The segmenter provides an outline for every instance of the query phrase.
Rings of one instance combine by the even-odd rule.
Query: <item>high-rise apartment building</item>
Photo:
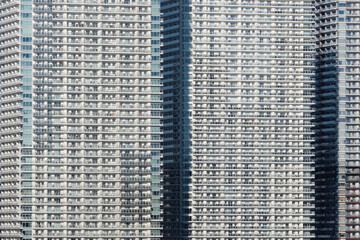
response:
[[[312,73],[314,52],[313,1],[263,0],[187,0],[177,1],[161,0],[161,9],[163,20],[164,126],[164,239],[288,239],[298,240],[313,239],[314,225],[313,141],[312,108],[313,96]]]
[[[315,1],[317,47],[316,68],[316,202],[316,239],[325,239],[329,240],[342,239],[360,239],[360,233],[360,125],[360,16],[360,2],[355,0],[338,0],[336,1]]]
[[[160,127],[161,95],[160,64],[160,5],[158,0],[2,0],[0,6],[0,18],[1,110],[0,209],[0,239],[72,240],[99,239],[105,240],[126,239],[161,239],[161,133]]]
[[[164,157],[164,239],[255,239],[308,240],[312,239],[347,240],[360,238],[360,141],[360,83],[360,3],[356,0],[315,1],[259,0],[161,0],[161,11],[163,19],[163,85],[160,76],[160,0],[1,0],[0,9],[0,239],[73,240],[162,239],[162,153]],[[164,110],[161,118],[162,98]]]

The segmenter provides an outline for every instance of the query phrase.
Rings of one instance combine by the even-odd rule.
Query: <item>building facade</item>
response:
[[[360,78],[360,3],[356,0],[317,1],[257,0],[183,0],[177,1],[161,0],[163,63],[160,59],[160,0],[1,0],[0,11],[0,239],[72,240],[159,239],[164,235],[164,239],[261,239],[306,240],[314,239],[343,240],[360,238],[359,82]],[[162,203],[162,171],[164,171],[164,198]],[[160,63],[165,77],[162,82]],[[164,209],[164,223],[162,217],[162,205]]]
[[[313,100],[312,69],[314,53],[313,1],[304,1],[192,0],[174,1],[162,0],[161,5],[163,20],[164,129],[164,239],[314,239],[313,127]]]
[[[360,2],[356,1],[315,1],[317,47],[316,62],[316,171],[316,239],[360,239],[360,216],[359,212],[360,206],[360,177],[359,145],[360,117],[359,113],[360,47]]]
[[[2,0],[0,18],[1,110],[0,217],[0,239],[59,239],[77,240],[94,239],[161,239],[161,200],[162,196],[161,175],[161,132],[160,127],[161,107],[160,48],[160,5],[158,0],[76,0],[72,1],[54,0]]]

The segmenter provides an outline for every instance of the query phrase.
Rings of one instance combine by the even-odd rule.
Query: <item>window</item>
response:
[[[32,8],[32,6],[30,5],[21,5],[21,9],[24,10],[31,10]]]
[[[32,50],[32,46],[30,45],[22,45],[21,48],[22,46],[22,50]]]
[[[32,38],[30,37],[23,37],[22,40],[24,42],[31,42],[32,40]]]
[[[28,61],[22,61],[22,65],[23,67],[26,66],[32,66],[32,62]]]
[[[32,122],[32,118],[23,118],[23,121],[27,123],[31,123]]]
[[[33,15],[30,13],[23,13],[20,15],[24,18],[29,18]]]
[[[23,106],[32,106],[32,102],[23,102]]]

